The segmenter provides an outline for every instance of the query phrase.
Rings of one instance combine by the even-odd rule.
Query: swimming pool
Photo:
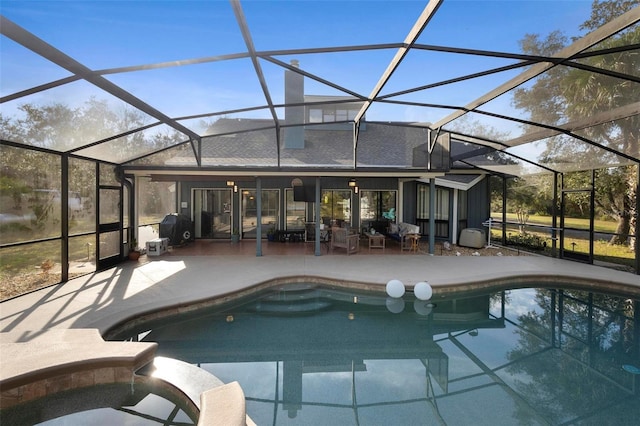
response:
[[[130,426],[157,425],[161,424],[179,426],[196,425],[198,420],[198,410],[181,394],[170,386],[139,376],[134,384],[116,383],[97,385],[57,393],[5,409],[0,410],[0,425],[66,425],[125,425]]]
[[[640,319],[638,298],[622,294],[605,294],[573,288],[521,288],[487,292],[437,294],[431,301],[418,301],[410,293],[397,300],[384,295],[349,291],[309,284],[278,287],[216,308],[143,324],[115,338],[159,342],[158,354],[196,364],[226,382],[237,380],[245,392],[248,415],[259,425],[411,425],[434,424],[458,425],[569,424],[637,424],[640,414]]]

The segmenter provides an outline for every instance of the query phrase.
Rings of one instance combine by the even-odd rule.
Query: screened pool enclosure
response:
[[[292,230],[309,226],[319,231],[323,220],[344,221],[359,231],[384,220],[417,224],[432,248],[436,239],[455,243],[463,227],[484,228],[491,217],[491,239],[497,244],[539,244],[547,255],[592,263],[605,260],[639,274],[637,231],[640,148],[640,13],[639,1],[511,2],[408,1],[398,2],[255,1],[175,2],[2,1],[0,28],[1,234],[2,286],[19,286],[32,275],[51,284],[122,262],[130,249],[144,243],[167,213],[186,214],[194,223],[195,238],[229,239],[236,231],[259,246],[271,229]],[[620,248],[614,255],[598,253],[601,246]]]

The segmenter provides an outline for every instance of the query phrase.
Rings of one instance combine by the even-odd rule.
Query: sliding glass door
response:
[[[258,217],[257,210],[256,189],[246,189],[241,191],[241,222],[242,226],[240,230],[243,238],[256,238]],[[278,228],[279,217],[280,213],[279,204],[280,206],[279,190],[275,189],[266,189],[261,191],[262,195],[261,206],[261,211],[262,237],[266,238],[266,234],[269,228]]]
[[[230,239],[232,224],[232,189],[193,189],[193,207],[194,205],[193,218],[195,225],[195,237],[203,239]]]

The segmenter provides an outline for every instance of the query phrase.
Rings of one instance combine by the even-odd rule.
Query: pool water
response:
[[[410,292],[401,299],[391,299],[385,295],[360,293],[307,285],[277,288],[227,306],[145,325],[119,338],[159,342],[158,354],[196,364],[226,382],[238,381],[246,394],[247,414],[259,425],[512,425],[516,424],[537,425],[637,425],[640,420],[640,330],[639,299],[628,296],[595,293],[576,289],[523,288],[481,293],[437,295],[429,301],[416,300]]]
[[[174,390],[157,382],[140,378],[133,384],[120,383],[97,385],[58,393],[6,409],[0,410],[0,425],[14,426],[39,425],[91,426],[106,425],[112,426],[119,425],[135,426],[160,425],[197,425],[198,411]]]

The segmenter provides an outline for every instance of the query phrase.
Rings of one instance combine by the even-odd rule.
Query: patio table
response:
[[[368,239],[369,247],[369,251],[373,248],[379,248],[383,250],[385,250],[386,246],[386,237],[385,235],[380,233],[372,234],[368,232],[365,232],[365,235]]]

